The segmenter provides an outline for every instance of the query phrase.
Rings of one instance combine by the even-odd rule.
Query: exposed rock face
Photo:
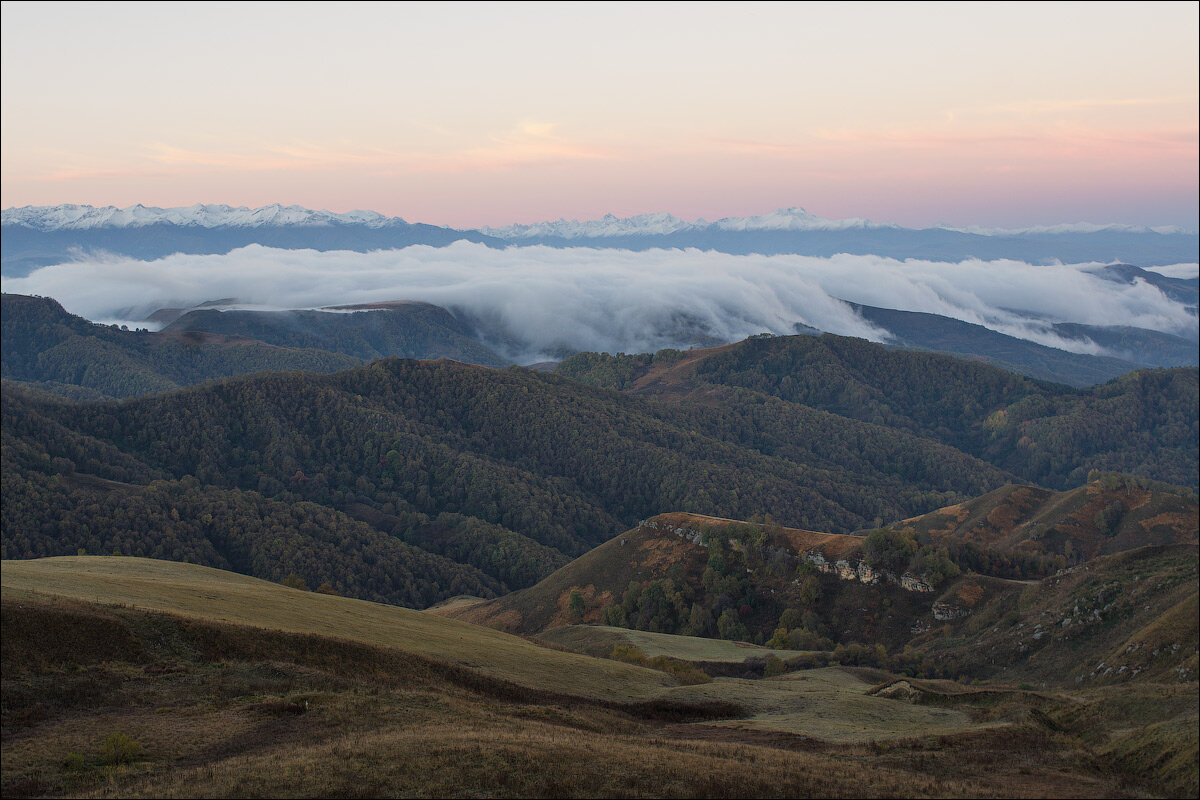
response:
[[[912,592],[930,593],[936,590],[922,577],[907,572],[898,577],[890,572],[877,570],[861,560],[852,563],[849,559],[839,559],[831,563],[820,549],[815,548],[805,553],[802,558],[822,573],[836,575],[840,580],[861,582],[866,585],[877,585],[881,580],[897,585],[904,590]],[[639,527],[657,531],[672,533],[698,546],[707,546],[702,540],[701,532],[693,528],[673,524],[667,521],[658,519],[652,519],[641,522]]]
[[[947,621],[963,617],[969,616],[971,612],[967,609],[962,608],[951,604],[939,601],[932,604],[932,612],[935,619],[941,621]]]
[[[682,526],[675,526],[667,522],[654,519],[650,519],[640,523],[639,527],[668,532],[679,536],[699,546],[707,546],[702,541],[702,536],[700,531]]]
[[[934,587],[922,578],[911,573],[904,573],[900,578],[900,584],[903,589],[915,592],[934,592]]]
[[[882,580],[899,586],[906,591],[927,593],[935,591],[933,587],[921,577],[907,572],[898,577],[891,573],[874,569],[863,561],[852,564],[848,559],[840,559],[831,564],[819,550],[812,550],[804,555],[805,560],[822,573],[834,574],[841,580],[856,581],[873,586]]]

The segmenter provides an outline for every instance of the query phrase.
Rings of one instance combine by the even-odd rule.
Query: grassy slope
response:
[[[1200,533],[1200,512],[1194,499],[1175,492],[1124,484],[1108,485],[1099,480],[1066,492],[1054,492],[1034,486],[1008,485],[980,497],[904,521],[893,527],[931,535],[936,540],[963,540],[1001,549],[1018,548],[1052,555],[1067,552],[1086,559],[1149,545],[1196,544]],[[1101,528],[1100,518],[1107,508],[1113,508],[1107,530]]]
[[[572,625],[549,630],[537,637],[539,640],[600,656],[611,653],[614,646],[621,644],[635,646],[648,657],[662,655],[687,661],[699,662],[740,663],[751,657],[765,658],[774,655],[784,659],[791,658],[808,652],[758,646],[743,642],[635,630],[602,625]]]
[[[1197,548],[1193,544],[1150,547],[1099,558],[976,606],[973,615],[936,628],[914,639],[914,645],[934,656],[950,672],[1028,682],[1044,686],[1085,687],[1117,683],[1156,682],[1178,686],[1194,684],[1198,676],[1197,650],[1200,640],[1197,624]]]
[[[547,690],[614,699],[642,699],[656,695],[671,682],[659,673],[625,664],[544,649],[518,638],[488,629],[392,606],[296,590],[229,572],[187,564],[138,558],[88,556],[2,562],[4,593],[48,594],[88,601],[125,604],[144,609],[289,632],[333,636],[372,645],[398,648],[480,670],[491,676]]]
[[[761,681],[726,679],[695,687],[664,688],[662,675],[630,666],[564,653],[425,613],[303,592],[201,567],[135,559],[92,557],[4,563],[4,794],[54,796],[455,795],[486,796],[1109,796],[1125,793],[1130,774],[1153,776],[1152,793],[1188,796],[1187,773],[1144,766],[1165,752],[1187,765],[1178,730],[1161,727],[1119,742],[1128,772],[1096,767],[1091,745],[1023,713],[1024,706],[994,708],[1003,691],[972,693],[943,681],[945,693],[993,698],[988,703],[916,704],[874,696],[875,675],[840,669],[813,670]],[[107,764],[101,742],[117,732],[139,743],[127,762]],[[732,699],[749,711],[741,720],[711,720]],[[638,694],[660,699],[631,704],[625,700]],[[1079,702],[1039,698],[1055,707]],[[548,695],[555,686],[567,687],[569,694]]]

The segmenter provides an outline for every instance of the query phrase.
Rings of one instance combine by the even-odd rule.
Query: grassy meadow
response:
[[[1122,725],[1133,722],[1129,694],[1046,694],[998,686],[982,689],[941,681],[898,682],[883,672],[843,667],[796,671],[764,680],[719,677],[702,685],[682,686],[661,672],[568,651],[430,614],[298,590],[202,567],[129,558],[82,557],[3,563],[3,796],[297,796],[681,797],[808,796],[1188,796],[1187,729],[1133,728],[1114,738],[1096,736],[1096,718],[1118,715],[1117,702],[1126,703]],[[1186,693],[1147,688],[1156,715],[1175,719],[1195,703]]]

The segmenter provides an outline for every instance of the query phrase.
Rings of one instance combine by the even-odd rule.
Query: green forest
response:
[[[1061,489],[1082,484],[1091,470],[1115,471],[1194,488],[1197,484],[1197,369],[1141,370],[1087,391],[1036,381],[978,363],[835,336],[758,337],[713,351],[629,356],[582,354],[560,364],[557,374],[513,367],[498,370],[449,360],[386,359],[320,375],[354,356],[252,343],[201,344],[93,325],[66,314],[50,299],[5,297],[3,428],[4,497],[2,551],[5,558],[112,552],[196,561],[275,580],[291,575],[351,595],[421,607],[457,594],[489,596],[532,585],[576,556],[663,511],[683,511],[739,520],[769,514],[788,527],[843,533],[875,529],[1019,482]],[[655,369],[676,376],[662,391],[643,391],[637,381]],[[229,378],[220,374],[263,354],[270,370]]]

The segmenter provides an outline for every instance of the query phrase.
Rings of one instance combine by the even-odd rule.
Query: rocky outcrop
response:
[[[970,615],[970,610],[941,601],[933,602],[931,609],[934,617],[937,621],[947,621],[960,618],[965,617]]]
[[[868,585],[876,585],[882,581],[896,585],[907,592],[931,593],[935,591],[934,587],[922,577],[907,572],[899,576],[873,568],[863,560],[853,561],[843,558],[830,561],[818,547],[805,552],[801,557],[820,572],[826,574],[832,574],[844,581],[855,581]],[[677,525],[660,518],[654,518],[642,521],[638,527],[646,529],[674,534],[698,546],[707,547],[700,530],[682,525]]]
[[[649,519],[640,523],[639,527],[647,529],[672,533],[699,546],[708,546],[702,542],[702,535],[700,531],[690,528],[682,526],[677,526],[663,520],[653,519]]]
[[[921,577],[906,572],[898,577],[891,573],[874,569],[864,561],[853,563],[846,559],[840,559],[830,562],[820,550],[811,550],[804,555],[805,560],[816,568],[819,572],[836,575],[839,579],[847,581],[857,581],[869,585],[874,585],[882,581],[894,584],[907,591],[926,593],[933,592],[935,588]]]

